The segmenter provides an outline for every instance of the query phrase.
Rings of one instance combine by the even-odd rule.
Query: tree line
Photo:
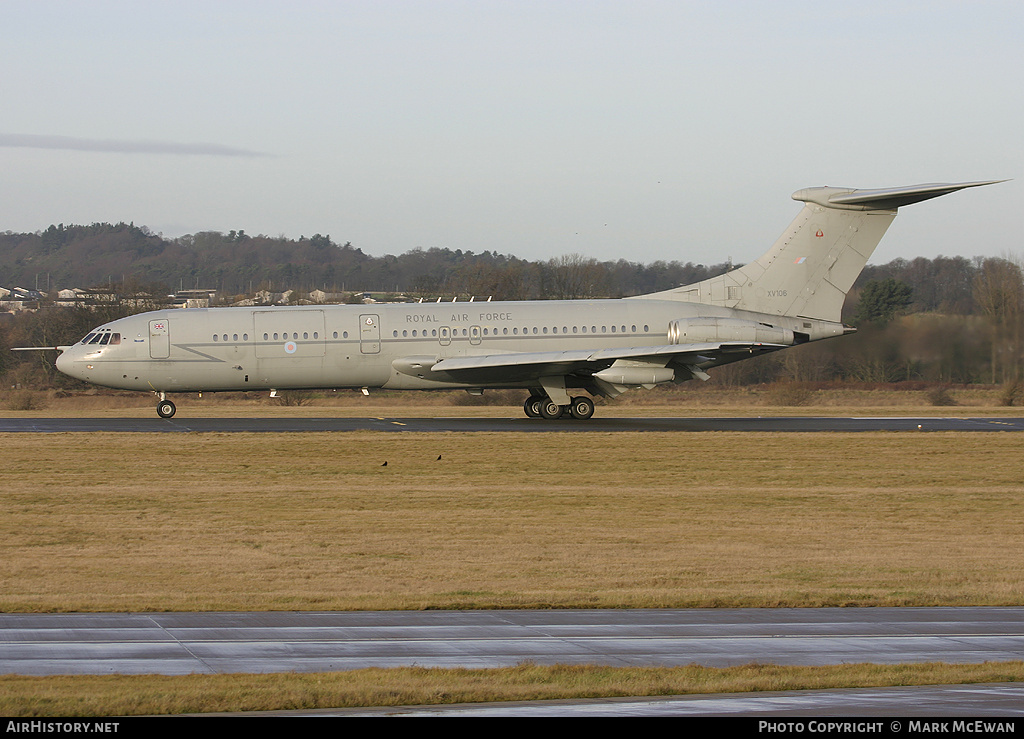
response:
[[[631,295],[659,290],[705,279],[725,271],[729,266],[658,261],[648,264],[627,261],[601,262],[574,254],[549,260],[530,261],[486,250],[479,253],[440,247],[416,248],[399,255],[370,256],[348,242],[338,243],[322,234],[296,239],[247,234],[243,231],[205,232],[168,239],[133,224],[100,224],[86,226],[57,224],[37,233],[0,233],[0,285],[7,283],[28,287],[91,287],[127,285],[162,293],[183,288],[213,289],[226,296],[247,295],[261,289],[307,292],[318,289],[333,293],[349,291],[401,293],[435,297],[476,295],[511,300]]]

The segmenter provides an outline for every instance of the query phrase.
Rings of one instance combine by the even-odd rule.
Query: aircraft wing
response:
[[[444,372],[464,382],[476,382],[525,381],[550,375],[594,376],[618,363],[634,366],[703,368],[731,362],[740,359],[785,348],[785,345],[747,342],[712,342],[708,343],[678,344],[600,349],[462,356],[442,359],[429,368],[431,373]]]

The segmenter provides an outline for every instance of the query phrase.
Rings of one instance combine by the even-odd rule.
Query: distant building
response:
[[[179,290],[170,298],[170,307],[179,308],[207,308],[216,295],[216,290],[204,289],[195,289],[193,290]]]
[[[0,310],[11,312],[15,312],[23,310],[37,310],[39,307],[39,302],[46,296],[42,292],[15,286],[9,289],[5,288],[0,288]]]
[[[147,306],[153,303],[154,299],[150,293],[138,292],[130,294],[123,294],[109,287],[85,289],[78,288],[62,289],[57,292],[54,301],[55,305],[65,307],[76,307],[95,308],[102,305],[121,304],[137,307]]]

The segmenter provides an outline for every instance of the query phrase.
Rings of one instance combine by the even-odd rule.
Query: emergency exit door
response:
[[[364,354],[375,354],[380,352],[380,337],[379,316],[375,314],[365,314],[360,316],[360,351]]]

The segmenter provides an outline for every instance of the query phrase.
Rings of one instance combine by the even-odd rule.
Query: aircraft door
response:
[[[439,329],[439,341],[442,346],[446,346],[450,345],[451,341],[451,330],[449,326],[444,326]]]
[[[375,354],[380,352],[380,337],[379,316],[375,314],[364,314],[360,316],[360,351],[364,354]]]
[[[169,357],[169,326],[167,319],[160,319],[149,321],[149,331],[150,357],[156,359],[163,359]]]

